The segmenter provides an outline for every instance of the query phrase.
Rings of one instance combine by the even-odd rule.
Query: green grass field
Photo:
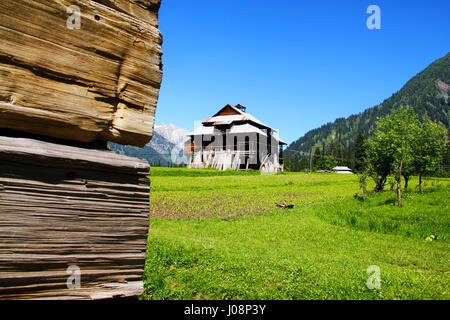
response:
[[[449,197],[450,179],[428,179],[423,193],[416,191],[417,180],[410,181],[410,189],[404,192],[404,205],[401,209],[396,206],[394,190],[372,195],[367,201],[359,201],[352,196],[359,190],[357,176],[351,175],[292,173],[260,176],[259,172],[237,173],[228,171],[152,168],[150,197],[152,214],[150,222],[147,257],[144,276],[145,291],[142,299],[449,299],[450,240]],[[367,289],[366,282],[373,273],[367,274],[367,268],[372,265],[380,267],[381,289]],[[274,203],[283,201],[296,206],[292,209],[279,209]]]

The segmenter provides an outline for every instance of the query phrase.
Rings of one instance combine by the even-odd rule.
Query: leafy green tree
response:
[[[409,165],[411,166],[404,166],[402,170],[402,176],[404,179],[404,189],[407,189],[408,187],[409,180],[411,176],[415,173],[415,169],[413,165]]]
[[[393,173],[397,182],[397,193],[398,205],[402,207],[401,188],[401,177],[405,171],[413,170],[414,141],[419,131],[419,120],[413,109],[409,107],[405,107],[393,111],[391,114],[377,121],[377,128],[367,147],[367,155],[369,163],[369,169],[376,184],[376,191],[382,191],[387,177],[390,173]]]
[[[332,168],[338,165],[338,161],[332,156],[326,156],[324,157],[323,158],[323,169],[328,170],[332,170]]]
[[[429,120],[425,121],[421,124],[413,109],[409,107],[405,107],[394,111],[388,116],[377,121],[377,128],[373,137],[367,141],[367,148],[366,152],[368,165],[367,170],[376,183],[376,191],[382,191],[388,174],[394,174],[397,184],[397,193],[399,207],[402,204],[400,182],[402,175],[405,181],[405,188],[407,188],[409,177],[413,174],[419,174],[419,187],[422,192],[422,176],[429,173],[433,172],[442,159],[445,152],[445,146],[446,128],[441,124],[436,124]]]
[[[392,169],[397,183],[397,193],[398,205],[402,207],[401,186],[401,179],[404,172],[412,172],[414,169],[413,163],[414,155],[414,142],[418,134],[420,122],[416,114],[412,108],[407,107],[405,108],[401,108],[392,112],[391,115],[385,118],[386,124],[385,128],[391,140],[391,149],[394,153],[393,156],[394,160]]]
[[[412,161],[415,172],[419,175],[419,188],[422,192],[422,176],[426,174],[434,171],[436,166],[441,162],[445,151],[445,145],[446,130],[443,125],[434,123],[431,121],[426,121],[419,126],[413,145],[414,156]]]
[[[450,129],[447,128],[447,135],[446,142],[447,140],[445,147],[444,146],[443,158],[439,166],[438,174],[441,176],[450,177]]]
[[[386,182],[388,176],[392,171],[392,166],[394,159],[394,153],[391,149],[391,145],[389,137],[383,130],[377,130],[374,134],[372,138],[368,139],[366,144],[367,150],[366,148],[367,162],[366,169],[370,177],[374,180],[375,184],[375,191],[377,192],[382,191]]]

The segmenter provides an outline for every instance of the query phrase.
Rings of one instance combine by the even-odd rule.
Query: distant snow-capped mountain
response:
[[[140,148],[132,146],[128,146],[111,143],[108,144],[110,149],[116,152],[130,156],[146,159],[150,164],[155,166],[160,165],[164,166],[184,164],[188,161],[187,160],[184,155],[184,143],[187,139],[188,130],[179,127],[173,124],[162,124],[158,125],[155,125],[152,139],[144,148]]]
[[[173,124],[162,124],[158,125],[155,125],[154,130],[156,132],[163,137],[172,143],[176,145],[181,144],[179,143],[185,144],[183,143],[187,140],[187,136],[186,136],[189,132],[188,130],[184,129]]]
[[[150,142],[149,145],[160,153],[163,153],[170,157],[170,161],[175,164],[187,163],[187,161],[184,155],[184,144],[187,139],[188,130],[184,129],[173,124],[161,124],[159,125],[155,125],[154,130],[154,136]]]

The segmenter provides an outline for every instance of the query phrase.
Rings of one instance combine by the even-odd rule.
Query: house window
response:
[[[238,139],[236,135],[234,138],[234,151],[237,151],[238,149]]]

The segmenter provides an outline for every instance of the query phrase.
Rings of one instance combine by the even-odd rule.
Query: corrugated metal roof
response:
[[[265,124],[261,121],[252,115],[239,109],[234,106],[228,104],[223,108],[221,110],[225,108],[230,108],[236,112],[236,114],[224,115],[218,115],[221,111],[217,112],[214,116],[203,121],[202,120],[202,124],[212,124],[212,127],[209,126],[204,128],[214,128],[214,126],[227,125],[232,125],[230,133],[234,133],[257,132],[262,135],[267,136],[262,130],[248,123],[243,125],[233,125],[234,121],[235,122],[249,121],[268,129],[272,130],[274,132],[278,131]],[[201,129],[197,129],[188,135],[215,134],[220,134],[220,130],[209,132],[213,129],[205,129],[205,131],[199,130]],[[287,143],[277,136],[273,135],[276,140],[281,144],[287,145]]]
[[[252,115],[241,110],[231,105],[226,105],[231,108],[239,114],[234,115],[216,116],[214,116],[203,121],[201,122],[204,123],[212,123],[215,125],[222,125],[220,124],[227,125],[233,123],[231,122],[240,121],[253,121],[253,122],[270,129],[274,131],[277,131],[265,124],[261,121]]]
[[[337,166],[333,168],[333,171],[337,172],[335,173],[344,174],[351,174],[353,173],[350,168],[349,168],[345,166]]]
[[[280,144],[284,144],[287,145],[287,143],[277,136],[275,135],[273,135],[273,138],[279,142]]]
[[[212,126],[202,126],[195,129],[195,130],[187,134],[188,136],[195,135],[217,135],[221,133],[221,131]]]
[[[244,133],[257,133],[261,135],[267,136],[267,134],[265,133],[260,129],[256,127],[249,124],[245,124],[241,125],[235,125],[230,128],[232,129],[227,130],[227,133],[233,134]]]

